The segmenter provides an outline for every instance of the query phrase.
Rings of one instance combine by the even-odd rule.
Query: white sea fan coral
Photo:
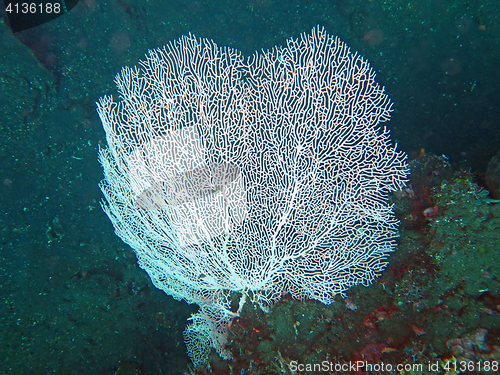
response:
[[[141,267],[147,271],[156,286],[175,298],[198,304],[200,309],[184,332],[188,353],[195,365],[204,363],[212,346],[225,358],[231,357],[225,346],[227,328],[248,298],[264,308],[288,292],[296,299],[311,298],[329,305],[336,295],[359,283],[369,286],[386,266],[389,253],[394,250],[398,223],[387,201],[388,193],[404,187],[407,173],[406,155],[391,145],[387,129],[379,129],[378,123],[389,119],[391,104],[383,89],[374,80],[375,75],[367,62],[321,28],[316,28],[298,40],[289,39],[286,46],[255,54],[245,62],[236,50],[218,47],[212,40],[184,36],[161,49],[150,51],[146,59],[133,68],[124,67],[115,80],[122,100],[116,103],[109,95],[100,99],[97,109],[106,132],[108,147],[99,151],[105,177],[100,186],[105,197],[103,207],[121,238],[135,250]],[[235,295],[240,299],[238,312],[230,309]]]

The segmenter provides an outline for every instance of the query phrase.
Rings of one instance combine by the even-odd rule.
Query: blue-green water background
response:
[[[83,0],[68,14],[44,25],[13,35],[4,21],[0,25],[0,107],[0,202],[2,209],[0,231],[0,322],[1,326],[0,369],[1,374],[113,374],[123,362],[137,363],[144,373],[159,374],[180,373],[187,370],[187,359],[181,333],[190,314],[195,308],[173,300],[152,286],[145,272],[137,268],[134,253],[114,235],[112,226],[99,207],[101,195],[97,185],[103,173],[97,161],[97,151],[105,136],[95,109],[95,101],[104,94],[116,94],[113,78],[122,66],[136,64],[149,49],[159,47],[188,32],[237,49],[247,56],[260,49],[269,49],[320,24],[369,60],[393,101],[395,112],[387,126],[402,150],[415,157],[425,152],[448,156],[452,163],[464,165],[480,176],[500,147],[499,91],[500,87],[500,3],[495,0],[417,0],[347,0],[327,1],[301,0],[203,1]]]

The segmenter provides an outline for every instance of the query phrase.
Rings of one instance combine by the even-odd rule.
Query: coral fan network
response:
[[[387,201],[387,193],[404,188],[407,172],[406,155],[391,144],[388,131],[378,125],[390,118],[391,103],[366,60],[351,51],[344,43],[318,27],[296,39],[288,39],[286,46],[256,53],[246,60],[234,49],[217,46],[213,41],[188,35],[150,53],[136,68],[124,67],[116,79],[121,101],[115,102],[107,95],[100,99],[97,109],[106,133],[108,147],[100,150],[99,158],[104,170],[104,179],[99,183],[105,198],[103,207],[121,238],[134,249],[140,266],[146,270],[156,286],[175,298],[199,305],[200,311],[193,315],[184,335],[189,356],[195,365],[204,364],[212,347],[224,358],[229,358],[226,334],[232,320],[249,300],[266,310],[288,292],[296,299],[315,299],[327,304],[355,284],[369,285],[385,269],[390,251],[394,251],[398,223]]]

